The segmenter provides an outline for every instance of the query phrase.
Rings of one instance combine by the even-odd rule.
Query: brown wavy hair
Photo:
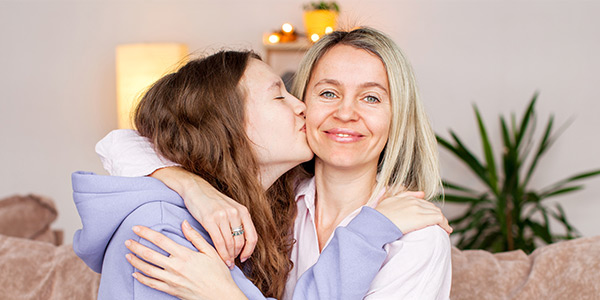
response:
[[[259,166],[245,130],[245,103],[246,89],[240,82],[250,59],[261,59],[258,55],[248,51],[221,51],[207,57],[190,61],[177,71],[160,78],[144,95],[135,112],[135,125],[140,134],[153,141],[156,151],[164,157],[179,164],[185,169],[202,177],[221,192],[248,208],[258,235],[257,245],[251,259],[242,264],[237,258],[236,263],[266,296],[281,298],[288,273],[293,266],[289,258],[292,245],[292,228],[296,210],[294,200],[294,170],[283,175],[265,192],[259,180]]]

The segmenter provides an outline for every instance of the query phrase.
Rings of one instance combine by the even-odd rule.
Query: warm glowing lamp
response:
[[[313,42],[314,42],[318,41],[320,37],[319,36],[319,35],[315,33],[316,34],[312,34],[311,37],[310,37]]]
[[[282,31],[287,34],[289,34],[293,32],[293,26],[289,23],[284,23],[282,26]]]
[[[280,40],[280,36],[278,34],[274,33],[270,35],[269,34],[268,41],[273,44],[274,44],[279,42]]]
[[[329,26],[325,28],[325,34],[329,34],[333,32],[333,28]]]
[[[116,51],[117,110],[118,116],[118,124],[119,128],[133,128],[131,120],[131,113],[137,104],[142,93],[154,82],[164,75],[175,70],[177,66],[181,64],[188,54],[188,49],[186,45],[173,43],[157,44],[130,44],[117,46]]]

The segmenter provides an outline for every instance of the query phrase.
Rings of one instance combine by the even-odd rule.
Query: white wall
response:
[[[95,142],[116,126],[114,49],[117,44],[139,42],[184,42],[192,48],[210,51],[228,45],[253,48],[261,51],[261,35],[287,21],[301,27],[301,4],[307,1],[232,1],[139,0],[135,1],[56,1],[0,0],[0,139],[2,146],[0,161],[0,197],[18,193],[37,193],[51,196],[57,203],[60,215],[55,227],[65,229],[67,243],[80,224],[71,196],[70,173],[79,169],[104,173],[93,149]],[[498,113],[521,112],[534,91],[541,91],[538,107],[540,121],[554,112],[559,125],[574,116],[575,120],[543,162],[536,175],[534,185],[540,186],[579,171],[600,167],[598,133],[600,128],[598,92],[600,61],[600,4],[592,1],[450,1],[444,0],[416,1],[340,1],[344,20],[351,25],[369,25],[385,31],[405,50],[417,73],[423,97],[437,132],[444,133],[451,126],[480,154],[471,105],[477,102],[496,141]],[[600,210],[600,178],[588,182],[587,190],[558,200],[565,208],[570,219],[585,237],[600,234],[596,217]],[[442,154],[444,175],[470,182],[475,181],[450,155]],[[456,214],[457,208],[447,204],[444,211],[450,216]]]

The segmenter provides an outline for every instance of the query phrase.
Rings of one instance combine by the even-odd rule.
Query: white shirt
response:
[[[387,256],[379,272],[373,280],[365,299],[449,299],[451,284],[451,246],[448,234],[440,226],[431,226],[426,228],[406,234],[400,239],[385,246]],[[318,260],[320,253],[315,221],[315,201],[316,189],[314,177],[300,184],[296,197],[298,212],[294,227],[294,239],[298,242],[294,244],[291,255],[291,259],[294,263],[294,268],[289,274],[283,299],[288,300],[292,299],[293,290],[299,277]],[[338,226],[345,226],[360,212],[361,208],[359,208],[344,219]],[[373,208],[374,204],[367,204]]]

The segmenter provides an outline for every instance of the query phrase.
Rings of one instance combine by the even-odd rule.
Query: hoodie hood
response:
[[[145,204],[158,201],[165,202],[181,207],[185,207],[183,200],[177,193],[170,189],[159,180],[149,177],[123,177],[98,175],[88,172],[76,172],[72,174],[73,197],[84,228],[76,231],[73,242],[73,248],[76,254],[92,269],[96,272],[101,273],[106,248],[114,234],[127,216],[139,207]]]

